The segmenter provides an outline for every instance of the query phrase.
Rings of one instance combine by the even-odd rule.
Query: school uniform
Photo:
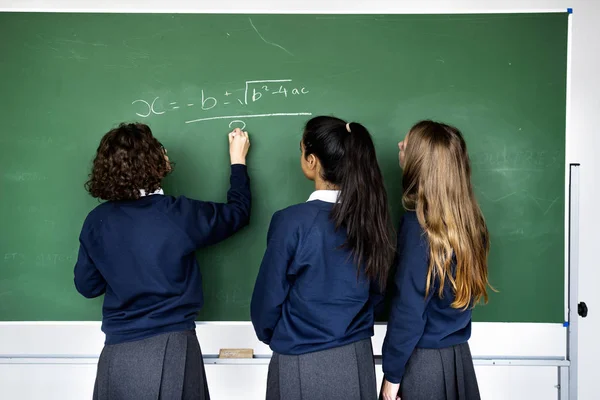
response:
[[[427,297],[425,295],[429,258],[429,247],[426,234],[420,225],[415,212],[407,212],[403,215],[399,230],[397,270],[394,281],[395,290],[382,353],[383,357],[383,371],[387,380],[392,383],[400,383],[400,397],[404,400],[436,399],[461,400],[476,400],[480,397],[472,359],[468,344],[471,333],[471,309],[463,310],[452,308],[451,304],[454,300],[454,295],[448,280],[445,284],[442,298],[438,297],[439,283],[432,286]]]
[[[274,214],[268,233],[267,248],[260,268],[251,302],[251,318],[258,338],[274,351],[269,367],[266,400],[335,399],[354,400],[376,399],[377,393],[371,338],[373,334],[374,308],[382,297],[376,287],[364,273],[363,269],[358,269],[349,250],[343,247],[347,236],[344,229],[337,230],[329,215],[340,193],[336,191],[317,191],[311,195],[308,202],[290,207]]]
[[[85,297],[92,298],[104,294],[102,329],[106,336],[105,346],[99,361],[94,398],[101,400],[164,398],[209,399],[201,351],[195,333],[195,319],[203,304],[202,279],[195,255],[196,249],[223,241],[249,223],[251,196],[246,166],[232,165],[230,187],[225,204],[198,201],[182,197],[163,196],[162,191],[130,201],[112,201],[101,204],[88,215],[81,230],[79,257],[74,271],[76,288]]]

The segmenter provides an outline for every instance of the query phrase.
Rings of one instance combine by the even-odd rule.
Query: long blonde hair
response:
[[[487,285],[489,287],[487,265],[490,243],[488,230],[480,208],[475,198],[471,180],[471,169],[465,141],[458,129],[444,124],[431,121],[421,121],[412,127],[407,136],[403,174],[403,204],[405,208],[416,212],[420,224],[427,235],[430,251],[426,290],[426,297],[439,279],[439,296],[442,297],[446,280],[448,280],[455,295],[452,307],[458,309],[466,309],[473,306],[482,300],[488,302]]]

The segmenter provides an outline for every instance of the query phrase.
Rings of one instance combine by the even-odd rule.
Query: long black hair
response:
[[[384,288],[395,253],[391,221],[386,192],[371,136],[365,127],[358,123],[347,123],[339,118],[324,116],[317,116],[306,123],[302,141],[306,158],[312,154],[321,162],[321,177],[326,181],[339,187],[341,193],[337,202],[332,209],[331,217],[337,229],[344,228],[347,232],[347,239],[344,247],[350,249],[354,256],[355,262],[360,266],[364,265],[365,274]]]

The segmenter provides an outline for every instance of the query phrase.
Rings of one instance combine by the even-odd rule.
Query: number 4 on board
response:
[[[285,97],[287,97],[287,89],[286,89],[282,86],[280,86],[279,90],[275,92],[272,92],[272,94],[284,94]]]

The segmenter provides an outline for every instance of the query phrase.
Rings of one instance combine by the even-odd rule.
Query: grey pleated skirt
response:
[[[348,345],[317,352],[294,356],[273,353],[268,372],[266,400],[373,400],[377,398],[377,388],[371,339],[366,339]]]
[[[400,386],[400,396],[402,400],[480,400],[480,396],[472,358],[468,342],[456,346],[440,349],[415,349],[407,364],[405,374]]]
[[[105,346],[99,360],[93,400],[170,400],[174,399],[195,400],[210,400],[200,346],[194,331],[182,331],[163,334],[137,341]]]

